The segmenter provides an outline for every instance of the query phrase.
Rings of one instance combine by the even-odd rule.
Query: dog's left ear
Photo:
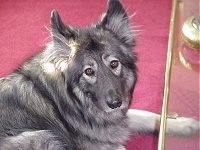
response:
[[[123,42],[127,44],[132,46],[133,44],[133,37],[132,32],[129,25],[128,16],[125,10],[119,0],[108,0],[106,12],[102,17],[98,25],[103,26],[103,28],[116,34],[121,40]]]

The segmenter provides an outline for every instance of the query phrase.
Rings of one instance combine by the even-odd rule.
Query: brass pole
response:
[[[169,95],[170,79],[171,67],[172,53],[173,49],[174,33],[175,16],[176,14],[177,0],[172,0],[172,8],[170,20],[170,27],[168,43],[167,57],[165,73],[164,91],[163,100],[161,116],[160,121],[160,128],[159,137],[158,146],[158,150],[164,150],[165,144],[165,139],[166,133],[165,135],[166,129],[167,114],[168,100]]]

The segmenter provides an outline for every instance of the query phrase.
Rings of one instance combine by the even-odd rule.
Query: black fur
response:
[[[128,23],[128,17],[120,2],[116,0],[110,0],[105,14],[98,23],[85,28],[78,28],[70,26],[64,24],[56,11],[52,11],[51,16],[51,28],[52,40],[42,52],[34,56],[28,60],[9,76],[0,79],[0,150],[23,149],[57,149],[80,150],[90,149],[91,150],[115,150],[126,141],[130,133],[129,129],[126,122],[126,115],[136,80],[135,54],[132,53],[132,47],[136,44]],[[120,68],[111,70],[108,65],[113,57],[119,61]],[[115,109],[108,107],[107,103],[113,103],[113,101],[122,101],[122,105]],[[95,75],[89,76],[84,74],[84,68],[86,65],[93,69]],[[49,68],[54,70],[48,70]]]

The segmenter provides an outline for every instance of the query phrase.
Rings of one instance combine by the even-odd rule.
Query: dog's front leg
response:
[[[160,115],[146,111],[133,109],[129,109],[127,113],[128,119],[128,123],[129,127],[133,132],[140,133],[151,133],[155,132],[159,130],[160,119]]]
[[[158,114],[146,111],[133,109],[129,109],[127,113],[128,119],[128,123],[130,128],[133,132],[140,133],[152,133],[159,132],[160,126],[160,115]],[[166,133],[169,135],[179,135],[183,136],[186,135],[192,135],[198,133],[198,132],[200,128],[200,124],[197,120],[190,118],[180,117],[178,117],[174,119],[172,118],[167,118],[167,120]]]

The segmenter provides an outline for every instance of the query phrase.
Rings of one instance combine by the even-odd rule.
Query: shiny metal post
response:
[[[177,0],[172,0],[172,8],[170,22],[169,38],[168,43],[167,59],[166,64],[165,74],[164,91],[163,100],[161,116],[160,121],[160,128],[159,137],[158,146],[158,150],[164,150],[165,144],[166,129],[167,113],[168,102],[169,92],[170,81],[171,65],[172,55],[174,36],[174,29],[175,19],[177,3]]]

